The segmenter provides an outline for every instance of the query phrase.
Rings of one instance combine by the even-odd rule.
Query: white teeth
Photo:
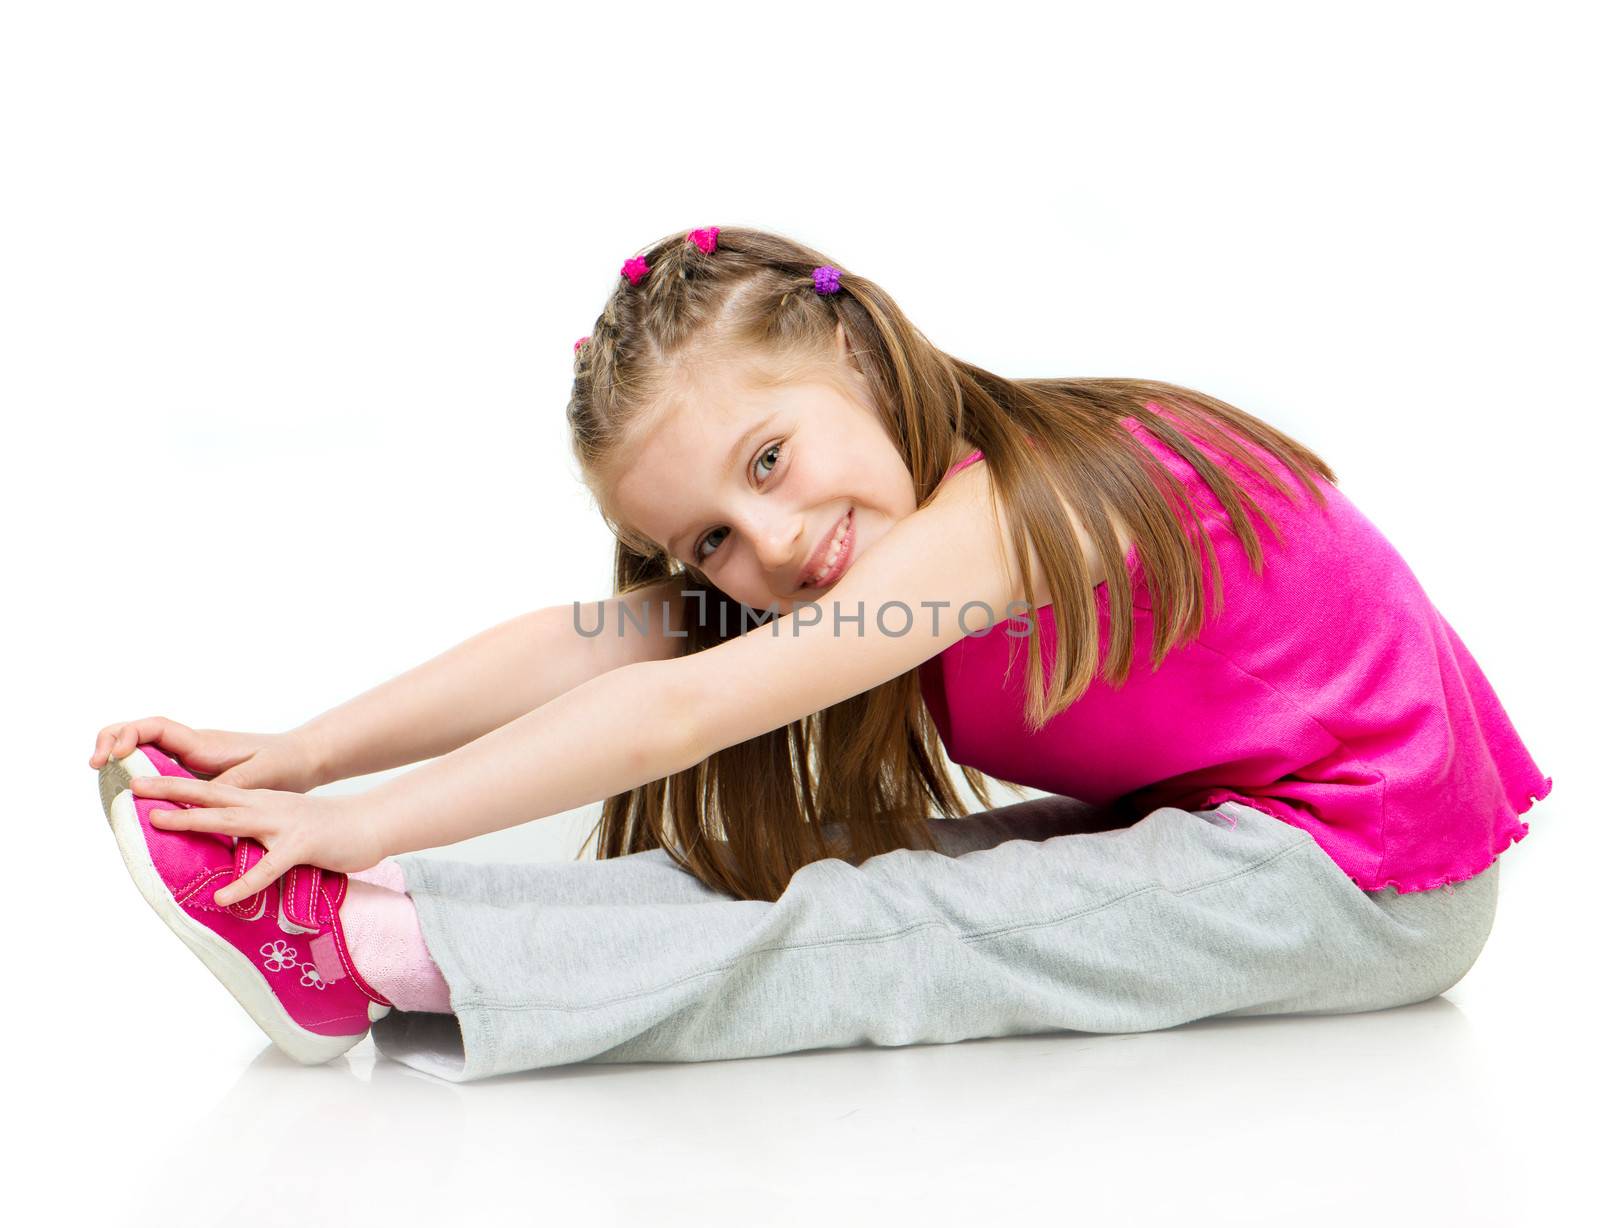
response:
[[[833,538],[823,567],[807,581],[807,585],[814,585],[822,577],[827,575],[837,562],[844,541],[848,534],[852,520],[852,514],[848,514],[842,521]]]

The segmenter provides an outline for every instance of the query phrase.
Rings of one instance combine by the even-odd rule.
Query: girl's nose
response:
[[[754,535],[755,550],[763,567],[772,573],[796,570],[804,561],[799,554],[805,547],[804,518],[795,515],[777,517],[760,525]]]

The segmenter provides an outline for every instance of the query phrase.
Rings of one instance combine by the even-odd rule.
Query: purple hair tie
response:
[[[637,286],[649,269],[647,262],[643,257],[633,257],[626,261],[621,269],[621,274],[627,278],[633,286]]]
[[[839,291],[841,271],[833,266],[824,265],[813,269],[813,282],[815,291],[820,295],[832,294]]]
[[[708,227],[691,231],[687,237],[687,241],[694,243],[703,253],[710,254],[716,250],[717,239],[720,229],[719,227]]]

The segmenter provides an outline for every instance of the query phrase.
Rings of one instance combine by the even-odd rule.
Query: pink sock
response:
[[[357,879],[395,891],[406,892],[404,874],[395,858],[385,858],[369,869],[351,872],[348,877],[352,879]]]
[[[405,892],[404,873],[393,859],[386,859],[368,870],[351,872],[340,916],[350,957],[361,975],[400,1010],[451,1014],[449,988],[426,948],[413,902]]]

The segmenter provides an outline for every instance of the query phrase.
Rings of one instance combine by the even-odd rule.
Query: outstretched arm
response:
[[[590,804],[692,767],[719,750],[771,731],[897,677],[966,635],[1020,611],[1007,607],[1020,599],[1021,582],[1002,523],[991,513],[987,465],[975,465],[948,479],[928,505],[901,520],[825,594],[817,611],[802,607],[708,650],[677,659],[637,661],[589,680],[471,743],[370,790],[377,840],[386,855],[443,845]],[[1079,540],[1095,575],[1100,560],[1080,528]],[[860,611],[860,623],[841,620]]]
[[[675,643],[664,635],[663,605],[674,584],[670,583],[582,605],[576,615],[571,605],[546,607],[516,616],[306,722],[294,732],[311,748],[313,780],[320,784],[409,764],[453,751],[589,679],[634,660],[655,659],[671,654]],[[578,627],[617,626],[623,604],[636,611],[631,635],[584,636]]]

